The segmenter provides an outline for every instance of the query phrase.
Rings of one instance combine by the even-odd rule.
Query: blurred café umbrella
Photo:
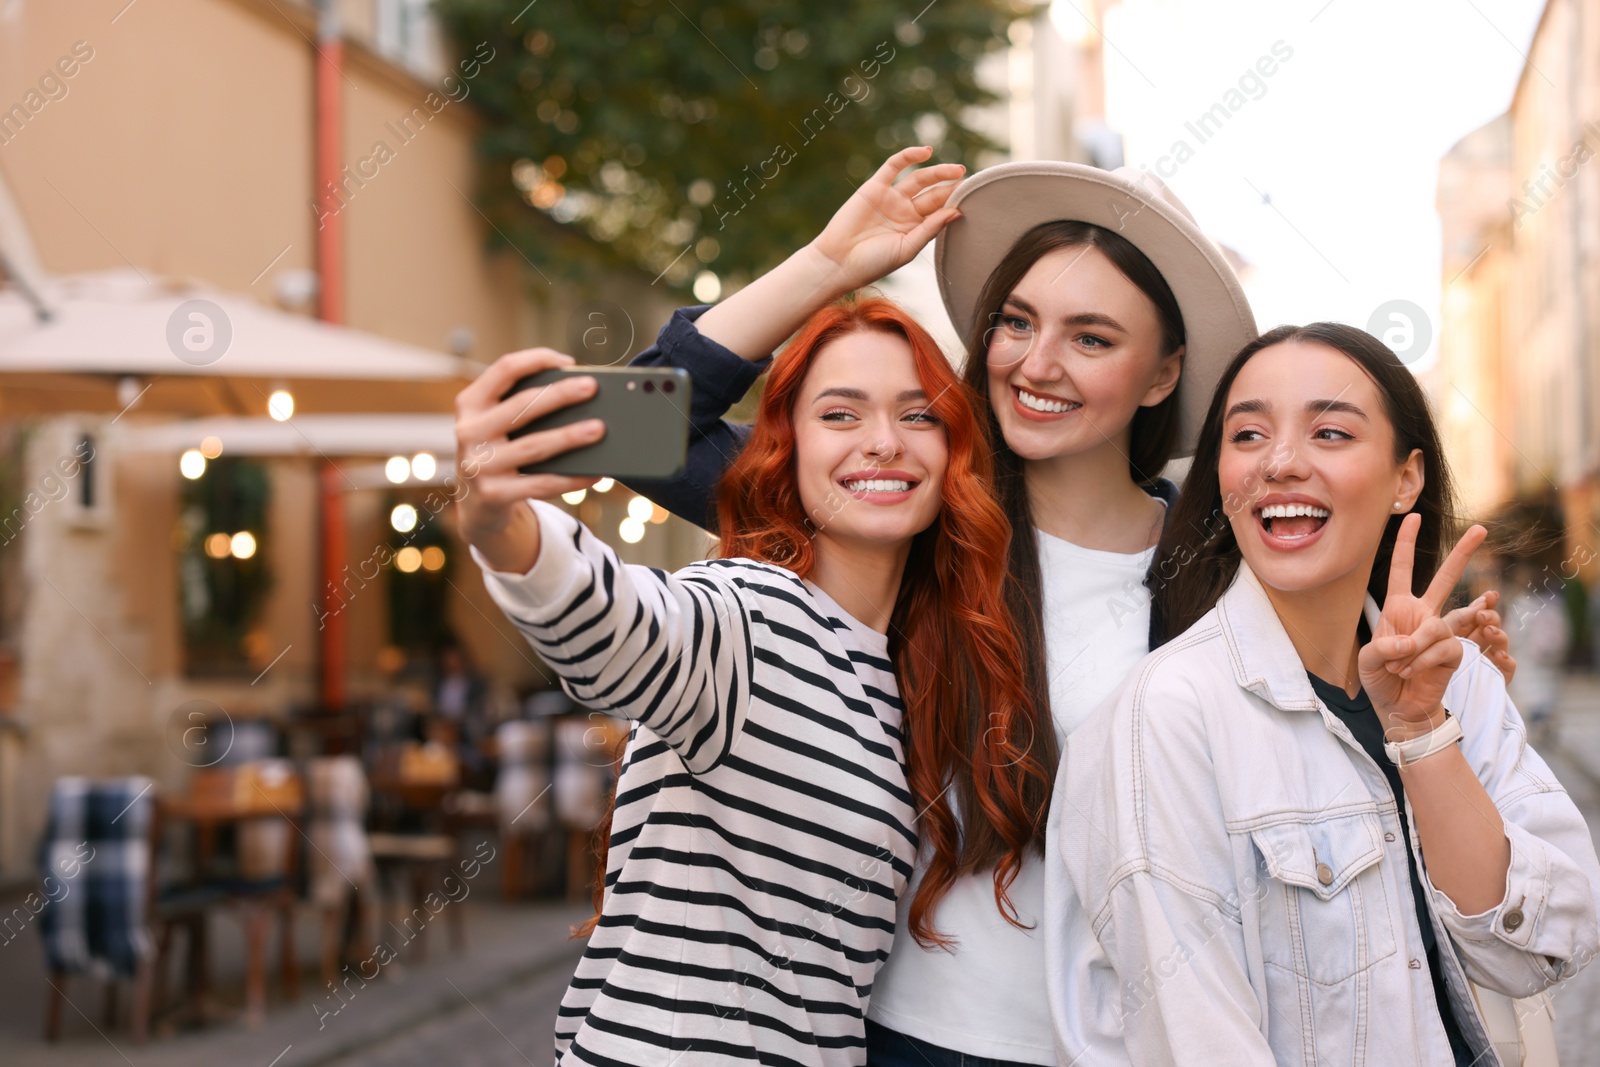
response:
[[[455,470],[449,461],[456,448],[453,416],[436,414],[295,414],[291,425],[265,417],[213,417],[190,420],[134,423],[116,438],[122,451],[178,455],[212,436],[225,443],[228,455],[261,457],[306,455],[370,460],[425,451],[446,458],[430,478],[407,477],[409,484],[440,484]],[[392,485],[379,464],[344,466],[342,481],[347,489],[388,488]]]
[[[130,406],[142,414],[190,416],[265,416],[269,396],[279,388],[293,393],[296,413],[449,413],[457,391],[477,374],[478,366],[463,359],[268,307],[249,297],[174,280],[150,277],[130,268],[21,282],[13,276],[0,290],[0,416],[73,412],[119,412]]]

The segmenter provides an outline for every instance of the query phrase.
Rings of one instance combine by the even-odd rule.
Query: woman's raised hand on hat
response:
[[[835,287],[844,292],[872,283],[911,261],[958,212],[945,206],[966,169],[961,164],[938,164],[920,168],[900,178],[905,169],[931,159],[932,148],[918,145],[893,154],[845,203],[809,247],[833,268]]]
[[[897,182],[902,170],[931,158],[932,149],[921,146],[902,150],[891,157],[842,206],[819,236],[768,272],[703,313],[696,323],[699,333],[747,360],[764,360],[812,314],[847,293],[878,280],[911,260],[958,212],[945,205],[966,169],[957,163],[921,167]]]

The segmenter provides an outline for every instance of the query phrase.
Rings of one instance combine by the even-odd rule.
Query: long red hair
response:
[[[799,389],[820,349],[846,334],[864,331],[896,335],[908,343],[931,410],[945,428],[949,448],[939,516],[933,525],[915,537],[890,624],[889,648],[905,709],[904,730],[908,783],[919,813],[919,837],[932,848],[931,860],[910,908],[910,930],[924,946],[951,944],[934,928],[933,911],[958,877],[987,865],[963,856],[963,837],[949,794],[975,799],[962,818],[987,822],[1007,846],[993,873],[996,904],[1009,921],[1021,925],[1007,892],[1028,853],[1043,837],[1052,772],[1032,745],[1033,707],[1020,673],[1024,653],[1006,604],[1010,525],[993,492],[993,455],[983,404],[949,364],[929,334],[894,302],[876,296],[844,300],[815,313],[775,361],[768,375],[750,438],[721,480],[717,497],[721,555],[776,563],[803,578],[815,567],[814,536],[800,499],[795,467],[794,411]]]

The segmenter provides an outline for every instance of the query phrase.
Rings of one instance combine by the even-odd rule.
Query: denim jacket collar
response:
[[[1259,579],[1242,559],[1233,582],[1217,603],[1218,622],[1230,653],[1235,678],[1240,687],[1285,710],[1319,710],[1320,706],[1301,660]],[[1365,597],[1364,614],[1370,630],[1376,632],[1380,616],[1379,608],[1370,594]]]

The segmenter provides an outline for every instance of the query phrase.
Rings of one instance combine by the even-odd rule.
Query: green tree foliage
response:
[[[996,147],[967,121],[973,108],[994,99],[975,77],[978,60],[1003,45],[1011,21],[1036,9],[1029,0],[936,0],[928,5],[873,2],[832,6],[781,0],[437,0],[436,11],[463,54],[492,55],[472,80],[472,99],[490,120],[480,147],[487,164],[480,202],[499,233],[548,275],[593,280],[600,269],[627,266],[681,287],[706,266],[725,279],[743,279],[770,267],[814,235],[831,214],[892,150],[916,143],[933,144],[938,159],[977,165],[979,154]]]

